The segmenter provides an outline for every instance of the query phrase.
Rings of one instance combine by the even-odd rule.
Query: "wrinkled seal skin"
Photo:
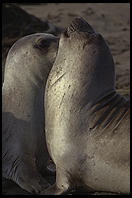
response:
[[[130,164],[130,147],[129,136],[130,132],[129,111],[129,102],[123,97],[118,94],[115,89],[115,68],[112,56],[107,44],[101,35],[94,32],[93,28],[84,20],[81,18],[76,18],[63,34],[61,34],[57,57],[48,77],[45,96],[45,114],[46,118],[45,122],[46,140],[50,154],[56,166],[56,183],[51,187],[45,190],[42,194],[50,194],[57,195],[64,194],[71,190],[81,186],[89,191],[101,191],[117,193],[129,193],[130,189],[130,174],[129,170]]]
[[[44,94],[47,77],[55,59],[58,47],[58,38],[50,34],[41,33],[37,33],[27,36],[26,36],[19,40],[13,45],[8,54],[6,62],[5,71],[4,81],[2,89],[2,169],[3,177],[12,180],[17,183],[20,187],[32,193],[40,193],[41,189],[49,186],[45,179],[40,175],[45,173],[46,164],[49,157],[47,149],[45,139],[44,124]]]

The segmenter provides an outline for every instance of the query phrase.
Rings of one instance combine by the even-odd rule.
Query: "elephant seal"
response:
[[[90,191],[102,191],[116,193],[129,193],[130,189],[130,174],[129,170],[130,162],[129,124],[129,101],[117,93],[115,87],[115,68],[112,56],[109,47],[101,35],[95,32],[91,26],[86,21],[81,18],[76,18],[66,30],[61,35],[59,43],[59,47],[56,59],[50,72],[47,80],[45,94],[45,126],[46,140],[49,152],[56,166],[56,183],[52,186],[43,191],[43,194],[50,194],[57,195],[64,194],[73,189],[79,188],[79,186]]]
[[[8,54],[6,62],[5,71],[4,81],[2,89],[2,175],[4,178],[12,180],[17,183],[20,187],[29,192],[34,193],[40,193],[41,189],[45,187],[49,186],[45,179],[40,174],[45,172],[46,164],[49,157],[45,141],[44,122],[44,94],[47,77],[55,59],[58,47],[58,37],[54,36],[52,34],[38,33],[35,34],[29,35],[22,38],[15,43],[10,50]]]

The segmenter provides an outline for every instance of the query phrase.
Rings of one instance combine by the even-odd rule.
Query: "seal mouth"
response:
[[[91,26],[82,18],[81,17],[77,17],[77,19],[76,17],[64,32],[67,37],[69,37],[71,33],[75,32],[76,31],[81,32],[85,32],[89,34],[95,34],[95,32]]]

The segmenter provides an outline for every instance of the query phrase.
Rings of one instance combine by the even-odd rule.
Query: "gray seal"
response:
[[[99,34],[95,32],[91,26],[86,21],[81,18],[76,18],[66,30],[61,35],[59,43],[59,48],[57,57],[48,77],[45,96],[45,114],[46,118],[45,122],[46,140],[49,152],[56,166],[56,183],[48,189],[44,190],[43,194],[50,194],[57,195],[64,194],[73,189],[81,187],[88,191],[100,191],[116,193],[130,193],[130,141],[129,100],[128,100],[116,92],[115,85],[115,68],[112,56],[109,48],[103,37]]]
[[[15,182],[22,188],[32,193],[40,193],[41,189],[45,187],[49,186],[46,180],[42,176],[45,172],[47,161],[49,159],[49,155],[47,149],[45,139],[44,124],[44,94],[47,77],[55,59],[58,47],[58,37],[51,34],[39,33],[29,35],[22,38],[15,43],[10,50],[7,57],[5,68],[5,72],[4,81],[2,89],[2,176]]]

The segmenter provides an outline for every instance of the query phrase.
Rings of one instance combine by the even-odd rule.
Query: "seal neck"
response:
[[[5,107],[4,111],[6,111],[6,109],[14,114],[15,114],[18,119],[28,120],[35,119],[36,116],[41,117],[43,118],[44,114],[44,97],[45,83],[41,83],[41,87],[37,85],[30,80],[30,81],[26,79],[17,79],[13,80],[13,79],[10,81],[4,81],[2,89],[2,103],[4,103],[8,100],[10,101],[10,105],[8,106],[7,104],[3,105]],[[39,115],[43,114],[42,115],[42,116]],[[4,98],[5,96],[5,100]]]
[[[93,127],[92,125],[91,130],[97,127],[103,126],[101,127],[103,128],[107,128],[112,121],[112,124],[115,128],[119,123],[120,121],[126,113],[128,111],[130,103],[129,100],[119,94],[115,91],[114,91],[109,94],[107,94],[101,98],[97,100],[95,104],[93,104],[90,108],[89,119],[93,119],[93,116],[95,121],[93,123]]]

